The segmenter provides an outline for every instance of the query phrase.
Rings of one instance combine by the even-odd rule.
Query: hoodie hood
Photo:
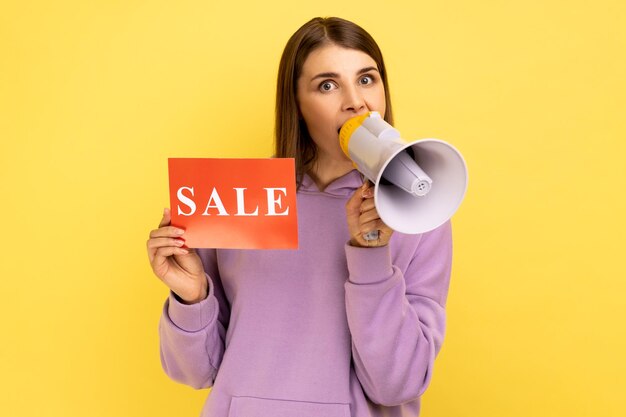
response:
[[[336,179],[327,186],[323,191],[319,190],[318,186],[308,174],[304,174],[300,187],[298,191],[305,194],[321,194],[336,197],[348,197],[352,195],[356,189],[362,186],[365,180],[364,176],[360,172],[354,169],[346,174]]]

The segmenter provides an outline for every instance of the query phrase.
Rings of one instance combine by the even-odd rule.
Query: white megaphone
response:
[[[375,184],[374,195],[375,205],[382,221],[391,228],[402,233],[415,234],[427,232],[445,223],[456,211],[464,198],[468,180],[466,164],[461,154],[452,145],[437,139],[425,139],[409,142],[402,139],[399,132],[384,120],[377,111],[354,117],[345,122],[340,130],[339,137],[341,147],[346,155],[353,161],[356,168]],[[364,236],[366,240],[378,239],[377,232]]]

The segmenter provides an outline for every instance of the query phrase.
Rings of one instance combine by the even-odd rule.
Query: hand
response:
[[[184,230],[170,226],[171,218],[170,210],[166,208],[158,228],[150,232],[150,237],[147,241],[148,256],[155,275],[167,285],[184,303],[191,304],[201,301],[207,296],[208,286],[201,261],[195,250],[184,246]]]
[[[351,238],[349,245],[363,247],[377,247],[387,245],[394,231],[386,225],[380,218],[375,206],[374,201],[373,189],[370,182],[366,181],[363,186],[357,189],[346,205],[346,211],[348,227]],[[364,239],[363,235],[378,230],[378,239],[368,241]]]

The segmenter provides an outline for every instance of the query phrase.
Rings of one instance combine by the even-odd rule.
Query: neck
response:
[[[331,183],[335,180],[345,175],[353,169],[355,169],[351,161],[346,159],[339,160],[326,158],[322,157],[322,155],[318,155],[318,159],[308,173],[316,184],[319,190],[322,191]]]

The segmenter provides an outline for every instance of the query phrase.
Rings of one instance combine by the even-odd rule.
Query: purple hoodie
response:
[[[420,236],[394,233],[388,246],[376,248],[359,248],[348,245],[349,236],[345,215],[345,203],[363,182],[359,173],[354,169],[320,192],[310,177],[305,176],[297,196],[299,237],[299,250],[251,250],[199,249],[209,285],[209,297],[195,305],[183,305],[172,292],[165,303],[159,327],[162,367],[172,379],[196,388],[212,387],[201,415],[213,417],[376,417],[418,416],[421,397],[431,380],[435,358],[441,348],[445,329],[445,306],[449,285],[452,249],[450,222]]]

